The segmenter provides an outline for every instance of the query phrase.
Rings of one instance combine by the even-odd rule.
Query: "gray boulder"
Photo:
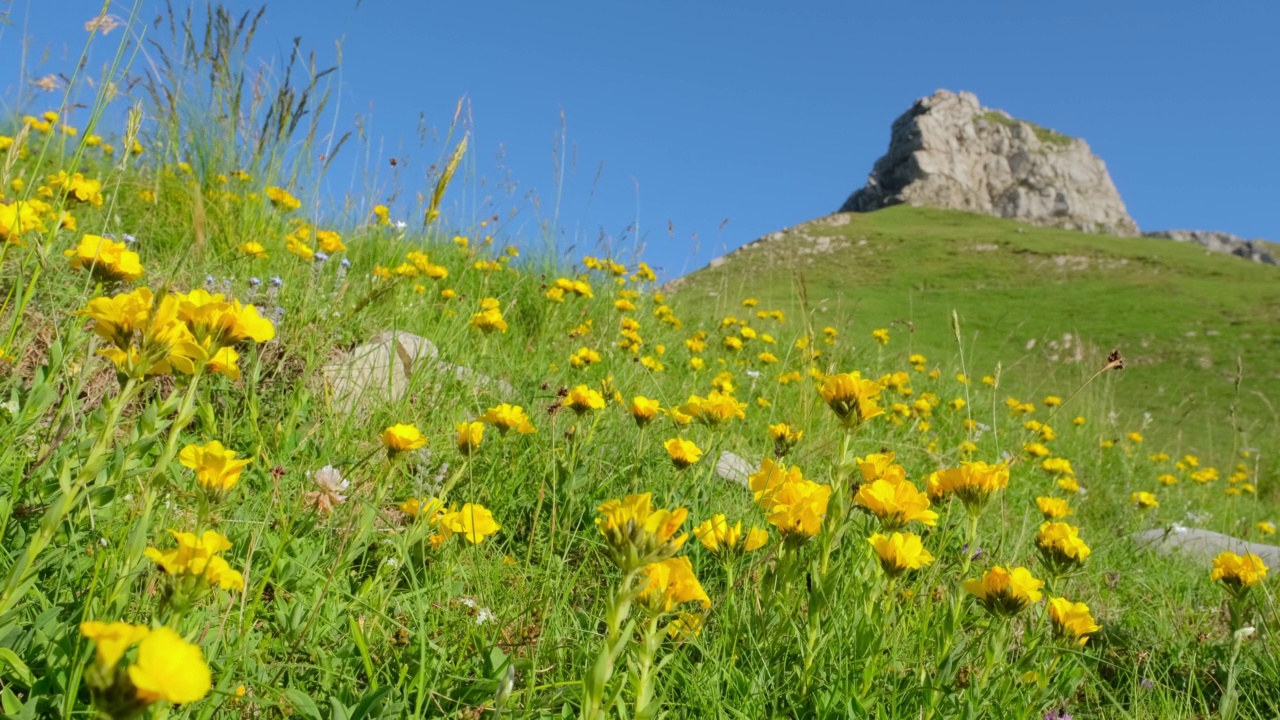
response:
[[[852,194],[841,208],[841,212],[868,212],[897,204],[953,209],[1019,220],[1032,224],[1134,237],[1139,233],[1103,163],[1082,140],[1013,118],[1004,112],[983,107],[973,93],[941,90],[921,99],[893,123],[888,153],[876,162],[865,186]]]
[[[1143,236],[1197,244],[1211,252],[1229,254],[1263,264],[1278,265],[1277,258],[1271,253],[1276,251],[1274,244],[1262,239],[1247,240],[1238,236],[1225,232],[1190,230],[1166,230],[1164,231],[1143,232]]]
[[[412,388],[438,391],[440,381],[447,378],[504,400],[514,399],[515,390],[509,383],[487,377],[467,367],[446,362],[439,358],[439,349],[429,340],[411,333],[391,331],[380,334],[352,350],[339,354],[323,366],[322,375],[334,406],[344,412],[349,412],[362,402],[399,400]]]
[[[1251,542],[1220,533],[1202,529],[1190,528],[1175,524],[1167,528],[1157,528],[1136,533],[1131,537],[1139,548],[1153,549],[1165,555],[1176,550],[1186,555],[1207,561],[1225,550],[1239,554],[1252,553],[1260,557],[1269,568],[1280,568],[1280,547]]]
[[[723,451],[718,458],[715,469],[716,475],[725,480],[739,484],[745,487],[749,485],[749,477],[756,469],[748,460],[728,451]]]

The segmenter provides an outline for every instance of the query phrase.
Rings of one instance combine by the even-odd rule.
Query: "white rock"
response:
[[[729,451],[723,451],[717,461],[715,471],[720,478],[737,483],[746,487],[749,482],[749,476],[754,472],[755,467],[745,459]]]
[[[323,367],[322,374],[335,407],[347,413],[361,402],[368,400],[394,400],[403,397],[410,387],[434,387],[437,380],[447,377],[504,399],[515,397],[515,389],[504,381],[487,377],[469,368],[440,360],[438,348],[427,339],[405,331],[383,333],[332,360]]]
[[[1251,542],[1231,536],[1203,529],[1188,528],[1175,523],[1168,528],[1158,528],[1135,533],[1132,537],[1139,548],[1149,548],[1165,554],[1177,550],[1187,555],[1207,560],[1226,550],[1239,554],[1252,553],[1260,557],[1267,566],[1272,567],[1280,566],[1280,547]]]

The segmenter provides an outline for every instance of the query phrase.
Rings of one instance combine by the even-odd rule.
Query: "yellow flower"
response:
[[[1077,478],[1073,475],[1065,475],[1058,478],[1057,481],[1058,486],[1064,491],[1072,493],[1076,493],[1080,492],[1080,486]]]
[[[721,556],[730,556],[745,552],[752,552],[768,543],[768,531],[754,526],[743,536],[741,520],[730,527],[724,514],[715,514],[712,518],[703,522],[694,529],[693,533],[707,550]]]
[[[64,171],[60,171],[56,176],[49,176],[49,187],[59,189],[64,191],[68,200],[90,205],[94,207],[101,207],[104,200],[100,192],[102,185],[101,181],[86,178],[80,173],[69,175]]]
[[[976,515],[981,511],[994,493],[1008,486],[1009,474],[1007,466],[1003,463],[991,465],[981,461],[961,462],[961,467],[939,471],[937,478],[939,489],[942,494],[954,494],[961,499],[970,515]]]
[[[787,482],[801,482],[803,478],[800,468],[793,466],[788,470],[782,463],[766,458],[762,462],[759,470],[748,477],[750,489],[754,492],[754,500],[766,511],[771,510],[773,503],[773,497],[780,487]]]
[[[1043,400],[1043,404],[1047,407],[1059,407],[1062,403],[1062,398],[1058,396],[1052,395],[1048,395]]]
[[[1168,486],[1177,484],[1179,480],[1177,476],[1166,473],[1157,476],[1156,480],[1162,484]]]
[[[147,375],[161,375],[177,371],[192,375],[207,358],[207,354],[185,324],[178,319],[178,301],[174,295],[165,296],[158,307],[154,307],[154,297],[148,288],[140,288],[128,293],[120,293],[110,298],[95,298],[77,314],[87,315],[95,321],[94,332],[112,343],[113,347],[98,350],[98,354],[110,359],[123,374],[137,378]]]
[[[1087,420],[1082,416],[1076,416],[1072,421],[1073,426],[1078,427],[1084,426]]]
[[[429,497],[422,500],[411,498],[398,506],[399,510],[406,515],[415,518],[422,519],[432,524],[436,523],[444,511],[444,502],[434,497]]]
[[[1094,620],[1087,605],[1081,602],[1072,602],[1063,597],[1056,597],[1049,600],[1048,613],[1054,629],[1055,635],[1077,646],[1083,646],[1087,641],[1090,634],[1097,632],[1101,628]]]
[[[688,612],[680,612],[678,617],[667,626],[667,636],[678,642],[686,641],[699,636],[706,619],[706,615],[702,613]]]
[[[1195,471],[1190,474],[1190,478],[1194,481],[1200,484],[1206,484],[1220,479],[1220,472],[1215,468],[1211,467],[1207,467]]]
[[[1140,492],[1133,492],[1130,499],[1131,503],[1136,504],[1139,508],[1144,510],[1159,507],[1159,503],[1153,493],[1142,491]]]
[[[862,378],[859,372],[836,374],[825,378],[821,390],[821,394],[828,405],[845,425],[856,425],[883,414],[885,410],[875,403],[883,388],[875,381]]]
[[[1127,438],[1131,443],[1138,444],[1142,443],[1145,440],[1142,434],[1138,432],[1131,432],[1127,434]]]
[[[228,300],[222,293],[212,294],[202,289],[198,289],[186,294],[176,294],[172,296],[177,301],[177,315],[190,329],[203,346],[214,349],[251,340],[258,343],[266,342],[275,337],[275,327],[271,321],[262,317],[255,305],[245,305],[234,299]]]
[[[447,541],[453,534],[459,534],[472,544],[479,544],[487,537],[498,532],[501,528],[494,520],[491,512],[480,504],[465,503],[460,510],[452,510],[441,515],[438,520],[442,540]]]
[[[1037,497],[1036,502],[1039,509],[1045,519],[1052,520],[1060,519],[1074,513],[1065,499],[1049,497]]]
[[[291,212],[301,207],[301,202],[289,192],[282,188],[275,186],[267,187],[266,196],[273,206],[286,212]]]
[[[243,243],[239,246],[239,250],[246,255],[252,258],[259,259],[267,259],[268,255],[264,246],[258,242],[251,241]]]
[[[1050,454],[1049,448],[1041,443],[1035,442],[1024,445],[1024,452],[1033,457],[1044,457]],[[1052,472],[1049,467],[1044,467],[1045,470]]]
[[[537,432],[536,428],[532,425],[527,414],[521,406],[502,403],[497,406],[490,408],[481,416],[480,421],[494,426],[503,435],[514,428],[519,434],[531,434]]]
[[[921,492],[911,483],[904,480],[898,481],[879,479],[862,485],[855,496],[855,503],[869,510],[877,516],[885,530],[895,530],[903,527],[914,520],[928,526],[935,525],[938,517],[937,513],[929,509],[930,502],[926,494]]]
[[[570,364],[572,368],[579,369],[594,363],[600,362],[601,358],[600,354],[596,351],[584,346],[579,349],[570,355]]]
[[[1069,460],[1065,458],[1050,457],[1042,461],[1041,468],[1045,471],[1053,475],[1074,475],[1074,471]]]
[[[465,456],[469,456],[479,449],[483,439],[485,423],[478,421],[460,422],[456,424],[457,435],[457,445],[460,453]]]
[[[768,521],[780,530],[784,538],[797,543],[818,534],[826,514],[832,486],[802,479],[787,481],[780,485],[772,495],[772,502],[769,511]]]
[[[985,609],[996,615],[1010,616],[1024,609],[1028,604],[1038,602],[1042,596],[1040,590],[1045,583],[1033,577],[1029,570],[1023,567],[1008,569],[1001,566],[994,566],[980,579],[968,579],[962,584],[965,590],[976,596]]]
[[[670,612],[680,605],[689,602],[698,601],[704,609],[712,604],[693,571],[690,560],[686,557],[675,557],[648,564],[643,569],[644,579],[637,600],[646,610],[655,615]]]
[[[147,636],[150,631],[147,626],[118,622],[105,623],[97,621],[87,621],[80,624],[79,629],[82,636],[95,642],[96,661],[103,669],[112,669],[127,651]]]
[[[775,449],[775,454],[779,457],[785,456],[803,437],[803,430],[793,430],[787,423],[779,423],[768,426],[768,431],[770,436],[774,443]]]
[[[570,390],[564,404],[580,415],[592,410],[599,410],[605,407],[604,397],[598,392],[584,384],[577,386]]]
[[[318,230],[315,234],[317,242],[323,252],[331,254],[344,251],[348,248],[342,242],[340,234],[334,231],[328,230]]]
[[[753,307],[757,306],[759,302],[757,298],[747,298],[742,301],[742,307],[747,308]]]
[[[1036,538],[1036,545],[1047,566],[1055,572],[1060,574],[1080,565],[1089,557],[1091,550],[1079,537],[1079,528],[1062,522],[1050,521],[1042,524]]]
[[[901,465],[895,464],[896,454],[891,452],[871,454],[865,457],[857,457],[854,462],[858,467],[864,482],[870,482],[882,479],[894,483],[901,482],[906,480],[905,470]]]
[[[881,345],[887,345],[890,340],[890,334],[888,328],[880,328],[872,331],[871,335],[874,340]]]
[[[637,425],[643,427],[653,420],[656,416],[660,409],[660,405],[658,401],[649,399],[643,396],[637,396],[633,398],[630,407],[630,411]]]
[[[238,459],[236,451],[225,448],[219,441],[212,441],[203,445],[192,444],[183,448],[178,457],[180,464],[195,471],[198,485],[212,491],[226,492],[236,485],[244,468],[252,462],[252,458]]]
[[[694,442],[679,438],[671,438],[664,443],[664,447],[677,469],[685,469],[698,461],[702,455],[702,450],[698,448]]]
[[[745,412],[746,404],[738,401],[730,395],[714,389],[706,398],[694,395],[683,405],[678,408],[681,413],[685,414],[709,427],[715,428],[735,417],[739,419],[745,419]]]
[[[651,494],[644,493],[606,501],[598,507],[597,526],[610,547],[612,560],[626,573],[641,566],[674,555],[687,539],[687,535],[676,535],[689,513],[684,507],[674,510],[652,508]]]
[[[743,349],[743,343],[742,339],[736,336],[726,336],[723,340],[723,344],[726,349],[730,351],[737,351]]]
[[[1211,580],[1217,582],[1221,582],[1234,592],[1241,592],[1246,589],[1259,584],[1264,580],[1269,569],[1261,557],[1251,553],[1240,555],[1227,551],[1221,553],[1214,558]]]
[[[139,644],[137,662],[128,667],[128,676],[136,690],[138,699],[148,702],[162,702],[176,704],[186,704],[202,699],[211,689],[211,672],[199,647],[186,641],[169,627],[160,627],[147,635]]]
[[[1255,527],[1264,535],[1272,535],[1276,533],[1276,527],[1275,523],[1268,521],[1259,521]]]
[[[373,214],[376,220],[376,224],[382,226],[389,226],[391,225],[389,208],[385,205],[379,204],[374,206],[373,210]]]
[[[202,578],[211,585],[215,584],[226,590],[240,590],[244,588],[243,575],[231,568],[219,554],[232,547],[230,541],[220,533],[209,529],[199,536],[192,533],[169,530],[179,547],[165,552],[155,548],[147,548],[145,556],[157,563],[168,575]]]
[[[86,233],[81,239],[77,247],[63,252],[73,269],[87,269],[95,279],[101,282],[131,282],[140,278],[144,273],[138,254],[129,250],[124,243]]]
[[[892,577],[896,577],[906,571],[919,569],[933,562],[934,558],[923,546],[921,539],[916,534],[895,532],[888,536],[878,533],[873,534],[868,540],[874,549],[886,574]]]
[[[427,444],[427,440],[413,424],[396,424],[386,428],[381,435],[381,439],[384,445],[390,452],[395,453],[417,450]]]
[[[506,333],[508,326],[503,317],[500,304],[497,299],[490,297],[482,300],[480,312],[473,314],[470,321],[472,327],[479,330],[485,334],[489,334],[495,331]]]

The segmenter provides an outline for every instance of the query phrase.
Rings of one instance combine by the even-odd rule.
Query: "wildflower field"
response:
[[[1211,561],[1139,550],[1130,535],[1203,517],[1202,526],[1267,543],[1279,516],[1272,438],[1228,429],[1196,453],[1147,438],[1168,437],[1112,396],[1132,368],[1110,347],[1085,358],[1079,378],[1044,392],[1041,380],[996,362],[973,367],[963,320],[969,297],[927,332],[952,340],[925,355],[895,317],[825,320],[798,279],[785,306],[778,297],[664,291],[643,258],[554,253],[540,238],[512,236],[503,211],[450,201],[475,182],[463,123],[450,127],[431,173],[419,186],[386,186],[337,201],[320,188],[343,141],[321,129],[326,74],[298,59],[284,75],[256,75],[226,59],[249,44],[257,20],[216,10],[165,25],[178,47],[129,84],[130,41],[99,77],[75,73],[0,123],[0,703],[5,717],[296,717],[335,720],[381,717],[1276,718],[1280,713],[1280,608],[1263,558],[1224,552]],[[338,391],[330,367],[384,332],[411,333],[434,342],[439,357],[402,358],[408,387]],[[89,42],[117,42],[98,25]]]

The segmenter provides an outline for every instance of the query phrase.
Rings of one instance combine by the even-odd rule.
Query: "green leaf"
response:
[[[13,650],[6,648],[0,648],[0,672],[6,680],[12,678],[22,685],[29,688],[33,684],[34,680],[32,673],[25,663],[21,660]]]
[[[290,688],[284,691],[284,700],[295,711],[303,716],[317,720],[324,720],[324,719],[318,707],[308,694],[303,691],[296,688]]]

